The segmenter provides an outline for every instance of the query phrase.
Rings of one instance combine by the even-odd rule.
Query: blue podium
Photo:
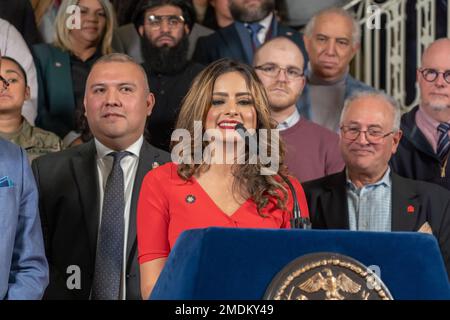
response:
[[[172,251],[153,291],[150,299],[211,300],[257,300],[262,299],[267,288],[275,276],[290,262],[303,255],[318,252],[333,252],[343,254],[359,261],[367,266],[375,265],[379,267],[381,279],[388,288],[394,299],[450,299],[450,285],[436,239],[431,235],[408,232],[394,232],[388,233],[327,230],[280,230],[258,229],[209,228],[185,231],[179,238]]]

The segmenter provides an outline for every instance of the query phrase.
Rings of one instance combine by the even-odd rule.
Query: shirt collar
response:
[[[389,165],[385,173],[382,178],[378,181],[374,183],[370,184],[364,186],[364,188],[371,187],[376,187],[382,185],[386,186],[387,187],[391,187],[392,182],[391,181],[390,172],[390,168]],[[357,191],[358,189],[353,183],[350,179],[348,173],[348,169],[346,169],[346,178],[347,188],[348,188],[353,191]]]
[[[278,124],[277,129],[281,130],[285,130],[295,125],[300,119],[301,118],[300,113],[299,113],[297,108],[295,108],[293,113],[287,118],[283,121]]]
[[[96,139],[94,139],[97,152],[97,155],[98,159],[102,159],[108,155],[109,153],[117,151],[109,148]],[[134,155],[134,156],[139,157],[141,146],[142,148],[143,140],[143,136],[141,135],[139,139],[127,148],[124,150],[119,150],[122,151],[127,151]]]
[[[432,129],[437,132],[437,129],[440,124],[440,122],[434,119],[424,111],[420,104],[416,115],[421,117],[421,119],[426,126],[430,128],[434,128]]]
[[[265,33],[270,27],[271,22],[272,22],[273,15],[272,11],[268,16],[259,21],[254,21],[258,23],[262,26],[260,32],[264,30]],[[251,23],[244,23],[245,27],[246,26]]]

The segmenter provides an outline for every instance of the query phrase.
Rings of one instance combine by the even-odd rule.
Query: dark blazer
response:
[[[450,275],[450,192],[439,186],[430,183],[403,178],[392,172],[392,223],[391,227],[392,231],[418,231],[424,223],[428,222],[432,229],[434,235],[438,241],[448,274]],[[313,229],[349,229],[348,209],[346,191],[346,173],[342,172],[328,176],[302,184],[306,195]],[[410,205],[414,209],[413,213],[408,212]]]
[[[234,23],[226,27],[219,29],[214,33],[208,36],[199,38],[196,45],[192,60],[202,64],[206,65],[221,58],[231,58],[248,64],[252,64],[253,56],[251,45],[251,39],[249,33],[245,39],[245,44],[242,40],[235,23]],[[274,19],[272,25],[276,24],[275,31],[271,38],[278,36],[286,36],[298,45],[302,52],[305,59],[305,65],[307,65],[307,55],[303,40],[302,34],[295,30],[279,23]]]
[[[47,155],[36,159],[32,164],[33,171],[37,182],[39,193],[39,206],[43,230],[46,253],[50,269],[50,282],[43,299],[89,299],[93,279],[99,223],[98,177],[96,162],[96,150],[94,140],[85,144],[60,152]],[[135,179],[131,202],[129,227],[127,245],[126,286],[126,299],[141,299],[140,282],[136,243],[136,220],[137,202],[142,181],[147,172],[151,170],[153,162],[164,163],[170,161],[169,154],[150,145],[144,141],[140,153],[140,158]],[[81,289],[68,290],[66,283],[68,279],[73,273],[68,272],[67,268],[74,265],[79,267],[81,272]]]
[[[76,106],[72,78],[70,54],[50,44],[39,44],[32,47],[38,78],[38,114],[36,120],[36,125],[41,128],[55,133],[62,138],[72,130],[75,130],[75,112]]]
[[[441,174],[441,163],[433,148],[415,122],[416,114],[419,108],[417,105],[410,111],[402,115],[401,126],[403,135],[397,151],[391,159],[390,164],[393,171],[403,177],[418,180],[439,184],[450,191],[450,164],[446,165],[444,177]]]

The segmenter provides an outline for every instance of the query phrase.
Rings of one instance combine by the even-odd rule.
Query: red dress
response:
[[[142,183],[138,205],[137,218],[137,229],[139,260],[140,264],[159,258],[167,257],[180,234],[184,231],[190,229],[212,227],[269,228],[290,228],[291,211],[293,204],[290,194],[286,205],[287,211],[276,208],[276,198],[271,199],[261,213],[269,217],[263,217],[258,213],[256,205],[252,199],[248,200],[230,216],[224,213],[214,202],[194,178],[186,181],[179,177],[177,173],[177,165],[173,163],[168,163],[148,172]],[[307,204],[303,189],[297,180],[290,178],[291,182],[295,187],[301,211],[303,217],[309,217]]]

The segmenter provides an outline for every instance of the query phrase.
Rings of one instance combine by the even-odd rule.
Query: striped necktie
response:
[[[438,130],[440,134],[437,147],[437,154],[442,163],[443,162],[444,162],[446,158],[450,148],[450,141],[448,133],[450,129],[450,124],[448,123],[442,123],[438,126],[437,130]]]

